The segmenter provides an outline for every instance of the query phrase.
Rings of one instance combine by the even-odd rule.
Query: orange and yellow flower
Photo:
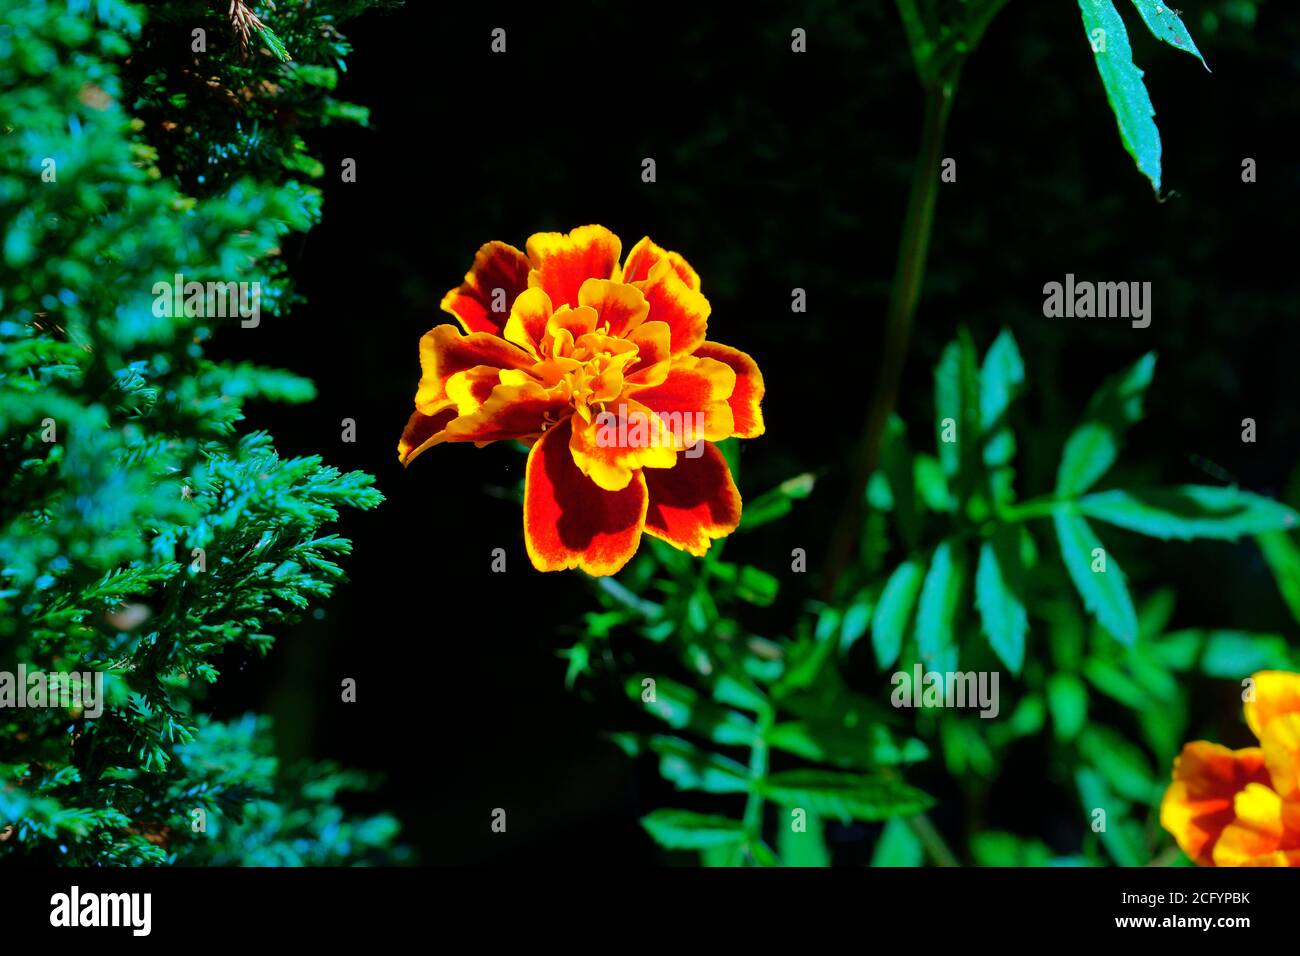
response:
[[[705,340],[710,308],[695,270],[681,256],[642,238],[620,263],[621,240],[602,225],[587,225],[567,233],[536,233],[526,241],[526,254],[503,242],[489,242],[479,250],[464,282],[445,296],[441,307],[460,323],[437,325],[420,340],[421,375],[413,412],[397,448],[404,466],[427,449],[445,442],[473,442],[478,446],[507,438],[529,444],[524,497],[524,541],[533,566],[542,571],[580,568],[596,576],[616,573],[634,555],[644,532],[698,556],[738,526],[742,503],[723,455],[713,443],[732,437],[751,438],[763,434],[763,380],[755,361],[743,351]]]
[[[1246,720],[1261,746],[1235,750],[1200,740],[1186,745],[1174,764],[1173,779],[1161,805],[1161,822],[1192,860],[1206,866],[1300,866],[1300,674],[1267,671],[1254,674],[1244,707]]]

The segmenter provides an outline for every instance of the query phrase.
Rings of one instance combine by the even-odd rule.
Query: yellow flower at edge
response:
[[[1266,670],[1252,675],[1252,695],[1244,705],[1245,717],[1260,746],[1235,750],[1201,740],[1187,744],[1174,764],[1171,783],[1161,804],[1161,824],[1196,863],[1207,866],[1300,866],[1300,674]]]

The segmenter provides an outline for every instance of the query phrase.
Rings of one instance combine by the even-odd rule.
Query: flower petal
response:
[[[1290,713],[1278,717],[1268,722],[1261,737],[1261,744],[1274,789],[1285,799],[1300,800],[1300,713]]]
[[[455,374],[479,366],[488,366],[505,369],[524,369],[533,365],[534,359],[521,349],[491,333],[479,332],[464,334],[454,325],[446,324],[435,327],[420,339],[420,357],[422,373],[415,400],[416,407],[428,414],[447,396],[447,381]]]
[[[541,571],[580,568],[593,575],[610,575],[620,570],[637,551],[646,514],[647,498],[645,481],[638,475],[621,491],[604,491],[577,468],[570,452],[571,418],[546,431],[530,450],[527,464],[524,505],[525,545],[534,567]]]
[[[448,423],[444,431],[429,441],[430,445],[448,442],[474,442],[480,446],[496,440],[526,440],[541,433],[570,412],[567,391],[561,388],[548,389],[530,380],[517,384],[503,384],[496,386],[483,406],[471,414],[460,416]]]
[[[1257,738],[1262,738],[1265,727],[1275,717],[1291,713],[1300,713],[1300,674],[1280,671],[1263,671],[1252,675],[1254,698],[1243,705],[1247,722]]]
[[[710,358],[727,364],[736,374],[736,385],[728,401],[734,413],[734,437],[749,438],[758,437],[764,433],[765,426],[760,405],[765,389],[763,378],[755,361],[747,354],[737,349],[714,342],[706,341],[696,348],[693,355],[699,358]]]
[[[689,288],[696,291],[700,290],[700,280],[698,275],[682,256],[658,246],[647,236],[639,240],[628,253],[622,271],[623,282],[630,283],[640,281],[647,278],[652,268],[662,260],[667,259],[674,270]]]
[[[734,430],[734,418],[727,400],[735,387],[736,375],[728,366],[715,360],[688,357],[675,361],[663,382],[655,386],[628,389],[628,396],[645,405],[657,414],[679,440],[674,447],[685,448],[700,440],[718,441],[729,437]]]
[[[1173,780],[1162,801],[1160,815],[1161,824],[1174,838],[1187,855],[1200,865],[1212,865],[1214,847],[1224,828],[1234,820],[1233,801],[1237,794],[1251,783],[1268,783],[1263,751],[1257,747],[1233,751],[1223,746],[1198,740],[1186,745],[1174,763]]]
[[[658,416],[637,402],[621,402],[586,420],[578,415],[573,416],[570,449],[574,462],[580,471],[605,490],[616,491],[626,487],[640,468],[672,468],[677,458],[671,435],[667,433]]]
[[[542,289],[530,288],[521,293],[515,301],[504,327],[503,337],[534,355],[540,356],[540,345],[544,336],[548,322],[552,314],[552,306],[549,298]]]
[[[670,332],[665,322],[643,322],[628,334],[627,340],[638,347],[638,355],[636,361],[628,367],[625,373],[625,379],[629,385],[649,386],[662,384],[668,376],[671,366]]]
[[[641,291],[633,286],[606,279],[593,278],[585,281],[579,290],[578,299],[581,305],[591,307],[597,314],[596,328],[614,337],[626,337],[629,332],[644,322],[649,312],[649,305]]]
[[[551,232],[534,234],[527,240],[526,247],[532,268],[528,276],[528,286],[542,288],[549,296],[553,307],[579,305],[579,290],[588,278],[611,279],[617,269],[621,245],[619,238],[604,226],[588,225],[576,228],[567,234]]]
[[[640,289],[649,304],[649,320],[666,322],[670,328],[672,353],[674,357],[691,353],[705,340],[710,307],[706,298],[696,289],[692,289],[674,269],[670,261],[664,258],[650,270],[646,279],[636,282],[635,287]]]
[[[441,308],[457,317],[466,332],[486,332],[500,334],[517,296],[528,287],[529,262],[522,252],[506,243],[493,241],[483,245],[477,253],[472,266],[461,286],[448,292],[442,301]]]
[[[692,459],[695,449],[678,454],[676,465],[668,469],[648,469],[642,472],[650,497],[645,523],[646,532],[694,555],[706,554],[712,539],[727,536],[738,526],[743,504],[722,454],[712,443],[702,443],[696,447],[703,452]]]
[[[457,416],[456,402],[447,398],[429,415],[417,409],[411,416],[398,443],[398,460],[405,466],[427,447],[430,439],[445,428],[448,423]]]
[[[1234,821],[1224,828],[1213,850],[1214,864],[1218,866],[1300,866],[1300,831],[1294,828],[1294,813],[1288,811],[1281,797],[1264,784],[1252,783],[1236,795],[1233,805]]]

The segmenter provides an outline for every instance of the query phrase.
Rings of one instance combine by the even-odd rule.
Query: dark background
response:
[[[225,332],[215,350],[313,377],[321,396],[306,407],[254,406],[248,424],[271,429],[283,455],[322,453],[331,464],[371,471],[388,500],[374,513],[345,516],[340,531],[355,540],[349,578],[323,612],[286,634],[266,661],[229,661],[217,711],[270,710],[285,758],[325,757],[385,774],[385,786],[358,806],[394,809],[424,863],[656,861],[662,857],[636,825],[641,813],[673,801],[651,767],[631,764],[600,733],[635,721],[585,703],[589,688],[565,689],[562,650],[591,598],[581,574],[537,575],[523,550],[521,509],[507,494],[522,476],[524,457],[511,447],[442,446],[403,471],[394,450],[417,386],[419,335],[450,318],[437,308],[485,240],[500,239],[522,248],[529,233],[600,222],[621,235],[625,250],[644,234],[689,258],[712,305],[710,337],[753,354],[765,374],[767,435],[744,445],[741,490],[748,497],[802,470],[831,469],[796,518],[733,541],[727,555],[779,570],[794,545],[806,547],[815,570],[844,490],[838,474],[860,429],[872,381],[920,119],[921,97],[892,2],[749,5],[711,14],[698,7],[553,4],[522,9],[413,2],[342,26],[356,46],[338,95],[372,109],[372,129],[329,129],[312,143],[326,167],[324,223],[284,251],[306,304],[256,330]],[[1049,449],[1022,455],[1018,486],[1024,498],[1050,489],[1057,452],[1099,381],[1152,348],[1160,353],[1147,419],[1129,436],[1125,475],[1168,483],[1211,481],[1194,456],[1214,461],[1248,489],[1283,497],[1297,457],[1295,216],[1300,180],[1291,141],[1297,123],[1298,23],[1291,3],[1263,2],[1253,28],[1229,15],[1242,3],[1185,1],[1184,17],[1214,72],[1149,36],[1131,9],[1123,10],[1163,137],[1166,201],[1159,202],[1122,148],[1074,2],[1012,0],[965,69],[943,155],[957,159],[958,182],[941,186],[930,264],[899,405],[915,445],[930,448],[931,373],[941,348],[964,322],[983,350],[1002,326],[1012,329],[1026,358],[1030,393],[1017,412],[1020,439]],[[1285,613],[1258,556],[1247,547],[1162,545],[1118,535],[1136,588],[1178,585],[1177,623],[1275,628]],[[1080,279],[1153,282],[1153,325],[1138,331],[1125,321],[1044,319],[1042,286],[1070,272]],[[769,624],[779,635],[813,590],[787,576]],[[1005,770],[1011,789],[1043,775],[1030,760]],[[358,679],[358,703],[339,703],[342,678]],[[790,313],[791,288],[807,289],[808,314]],[[489,831],[494,807],[509,812],[507,837]],[[1240,443],[1242,418],[1258,420],[1258,444]],[[357,159],[358,182],[337,181],[342,158]],[[494,547],[507,549],[509,573],[490,573]],[[490,31],[507,29],[507,54],[490,53]],[[808,31],[808,53],[790,52],[792,28]],[[1241,183],[1243,158],[1258,160],[1258,183]],[[656,159],[658,182],[641,183],[642,158]],[[341,419],[356,419],[357,443],[341,443]],[[1020,832],[1051,833],[1047,819],[1019,822]]]

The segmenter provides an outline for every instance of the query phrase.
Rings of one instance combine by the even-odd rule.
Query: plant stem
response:
[[[750,773],[750,788],[744,812],[743,825],[749,836],[750,841],[762,841],[764,800],[758,788],[767,776],[769,754],[766,736],[774,720],[774,713],[770,707],[766,707],[759,715],[758,724],[758,732],[751,749],[749,769]]]
[[[960,865],[955,855],[946,843],[927,815],[923,813],[908,819],[909,824],[936,865],[943,867],[956,867]]]
[[[923,284],[941,171],[942,147],[960,70],[960,57],[946,77],[925,89],[922,136],[913,171],[912,184],[901,237],[898,261],[893,281],[874,392],[852,464],[849,493],[830,548],[822,595],[828,599],[833,597],[835,585],[849,561],[861,526],[861,513],[867,483],[877,464],[880,444],[887,423],[897,401],[915,314]]]

